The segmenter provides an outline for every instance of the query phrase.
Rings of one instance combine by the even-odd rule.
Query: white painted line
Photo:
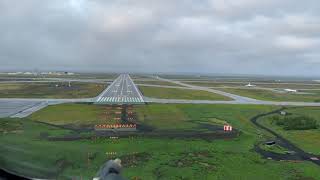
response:
[[[136,86],[137,85],[133,84],[133,81],[129,75],[127,75],[128,77],[131,81],[135,89],[141,100],[143,100],[143,98],[140,92]]]
[[[117,81],[121,78],[119,77],[117,78],[103,91],[98,97],[103,97],[104,94],[107,94],[107,92],[111,91],[112,88],[115,83],[116,85]]]

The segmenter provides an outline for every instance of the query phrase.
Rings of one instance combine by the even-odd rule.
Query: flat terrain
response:
[[[193,85],[205,87],[243,87],[249,83],[243,82],[235,82],[231,83],[223,82],[219,82],[203,81],[180,81],[191,85]]]
[[[164,104],[150,104],[152,105],[140,106],[136,107],[137,112],[139,121],[159,129],[179,129],[188,130],[203,131],[207,130],[205,127],[206,124],[215,124],[219,123],[218,120],[232,124],[243,130],[253,130],[251,125],[246,127],[247,121],[247,117],[249,117],[253,114],[266,111],[267,110],[271,110],[275,107],[269,106],[263,106],[241,105],[231,106],[233,105],[201,105],[179,104],[168,105]],[[203,127],[199,127],[199,123],[203,125]],[[241,123],[243,120],[243,124]]]
[[[70,179],[74,178],[91,179],[106,160],[117,157],[121,158],[124,166],[124,176],[130,179],[219,179],[305,179],[315,180],[320,178],[319,167],[309,162],[292,163],[284,161],[282,162],[264,159],[252,150],[255,143],[261,139],[260,132],[254,125],[250,123],[249,118],[261,113],[268,112],[277,108],[272,106],[226,105],[169,105],[168,109],[165,105],[152,105],[134,107],[142,116],[146,115],[149,120],[157,117],[165,122],[159,124],[155,120],[149,123],[159,128],[176,118],[162,118],[161,114],[171,108],[174,109],[167,114],[177,114],[187,119],[180,117],[180,123],[185,124],[185,128],[192,128],[189,124],[188,120],[195,121],[210,122],[214,118],[227,121],[242,132],[238,138],[226,140],[205,140],[198,138],[187,139],[181,138],[166,138],[134,137],[115,139],[103,138],[72,141],[49,141],[44,137],[61,136],[74,132],[24,119],[1,119],[0,142],[4,145],[0,146],[0,164],[5,168],[30,176],[58,179]]]
[[[156,85],[171,86],[180,86],[180,85],[164,81],[154,80],[142,80],[144,81],[138,80],[133,81],[137,84],[141,84]]]
[[[106,88],[104,84],[86,83],[72,82],[70,88],[68,82],[64,82],[40,83],[35,82],[31,83],[0,83],[0,98],[86,98],[95,97],[98,95]]]
[[[111,120],[109,119],[111,118],[106,118],[106,113],[105,115],[106,110],[105,107],[96,105],[80,104],[63,104],[59,105],[53,105],[34,113],[29,117],[31,120],[44,122],[56,125],[68,125],[70,124],[78,126],[84,126],[88,125],[101,124]]]
[[[222,89],[218,89],[220,90],[234,94],[252,98],[260,100],[273,101],[289,101],[308,102],[319,102],[320,100],[320,94],[318,94],[315,90],[314,94],[304,94],[286,93],[282,93],[274,92],[269,90],[253,89],[233,89],[226,88]]]
[[[312,82],[306,83],[289,83],[291,82],[286,83],[264,82],[253,82],[249,81],[239,82],[232,82],[208,81],[182,81],[182,82],[193,85],[207,87],[235,87],[244,88],[249,82],[257,87],[262,88],[282,89],[320,89],[320,83],[310,83]]]
[[[280,84],[257,84],[257,86],[262,87],[270,88],[285,89],[289,88],[290,89],[320,89],[320,83],[294,83],[296,84],[290,83],[282,83]]]
[[[320,155],[320,141],[319,143],[320,135],[320,129],[304,130],[284,130],[283,128],[272,123],[272,118],[269,116],[260,121],[266,126],[274,130],[281,135],[299,147],[303,149],[307,152],[310,152],[314,154]],[[301,107],[297,108],[289,108],[288,110],[284,110],[292,115],[303,115],[312,117],[318,121],[318,124],[320,124],[320,108],[314,107]]]
[[[139,88],[144,96],[157,98],[170,99],[184,99],[203,100],[231,100],[230,98],[210,92],[199,90],[180,89],[168,88],[148,87],[143,86],[139,86]]]
[[[151,103],[138,105],[134,105],[131,110],[139,126],[147,130],[139,134],[135,132],[126,136],[122,136],[117,131],[112,138],[93,131],[92,127],[96,124],[113,124],[119,122],[113,119],[118,116],[119,108],[111,109],[106,105],[97,105],[86,103],[51,105],[25,118],[19,119],[0,118],[0,167],[23,175],[41,178],[58,179],[92,179],[103,163],[110,159],[121,158],[124,168],[123,175],[129,179],[165,179],[258,179],[267,180],[272,179],[313,180],[320,179],[319,166],[308,162],[297,162],[269,160],[264,158],[254,150],[256,145],[269,139],[271,135],[255,126],[249,119],[257,115],[267,113],[280,108],[279,106],[251,105],[226,105],[190,104],[157,104]],[[0,95],[6,97],[30,97],[71,98],[94,97],[101,93],[106,87],[102,84],[88,83],[72,83],[72,87],[67,87],[68,83],[62,83],[58,86],[54,83],[35,83],[30,84],[16,83],[0,84]],[[205,91],[196,90],[138,86],[146,97],[176,99],[215,100],[232,100],[227,97]],[[298,146],[309,152],[320,155],[319,130],[285,131],[272,123],[268,116],[260,120],[267,126],[275,130],[280,134]],[[250,91],[240,95],[266,100],[280,99],[278,101],[317,101],[318,95],[276,94],[270,91],[254,92]],[[319,119],[320,115],[320,108],[312,107],[306,108],[302,107],[296,108],[290,107],[287,111],[292,114],[307,115]],[[231,124],[237,133],[234,136],[224,139],[211,135],[225,124]],[[148,76],[140,75],[132,76],[138,78],[135,82],[147,83],[153,85],[173,85],[173,83],[155,80],[151,81]],[[115,96],[128,91],[126,77],[116,88]],[[263,146],[265,150],[285,154],[287,149],[279,146],[275,146],[271,148]],[[229,84],[236,84],[220,82],[219,87]],[[103,92],[101,98],[110,97]],[[96,78],[105,78],[99,75],[91,75]],[[178,76],[170,76],[170,78],[187,78]],[[185,136],[191,131],[195,136]],[[209,77],[198,77],[204,81]],[[165,133],[172,133],[176,136],[169,136]],[[238,85],[243,85],[243,78]],[[318,94],[317,90],[310,91]],[[6,96],[1,92],[7,92]],[[232,89],[222,89],[227,91]]]

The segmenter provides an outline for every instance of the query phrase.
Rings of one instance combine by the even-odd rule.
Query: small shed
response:
[[[280,114],[284,116],[287,115],[287,112],[283,111],[281,111]]]

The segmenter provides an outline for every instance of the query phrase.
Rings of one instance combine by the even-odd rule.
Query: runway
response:
[[[107,89],[98,96],[95,102],[95,104],[139,104],[144,103],[144,100],[141,93],[128,74],[122,74],[110,85],[109,85]]]
[[[7,100],[9,101],[0,101],[0,118],[12,116],[21,112],[25,111],[27,109],[31,108],[37,104],[38,102],[31,101],[25,102],[27,101],[13,101]]]
[[[30,115],[35,112],[40,110],[48,106],[48,103],[46,102],[39,102],[28,108],[18,112],[18,113],[11,116],[9,117],[14,118],[24,118]]]
[[[208,87],[201,87],[184,83],[177,81],[161,78],[156,79],[174,83],[181,86],[145,85],[148,86],[172,88],[191,89],[198,90],[202,90],[223,95],[235,99],[232,101],[221,101],[199,100],[170,99],[162,99],[146,97],[143,97],[141,93],[132,80],[128,74],[122,74],[105,90],[97,97],[90,98],[68,99],[33,98],[0,98],[0,118],[7,117],[25,117],[40,109],[44,108],[48,105],[60,104],[65,103],[84,103],[107,104],[141,104],[146,103],[183,104],[187,103],[190,104],[247,104],[266,105],[289,106],[320,106],[320,103],[314,102],[284,102],[266,101],[258,100],[233,94],[217,90],[211,89]]]

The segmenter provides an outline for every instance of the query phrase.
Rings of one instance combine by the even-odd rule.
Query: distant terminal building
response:
[[[75,75],[75,73],[71,72],[42,72],[39,74],[44,75],[59,75],[57,76],[64,75]]]

